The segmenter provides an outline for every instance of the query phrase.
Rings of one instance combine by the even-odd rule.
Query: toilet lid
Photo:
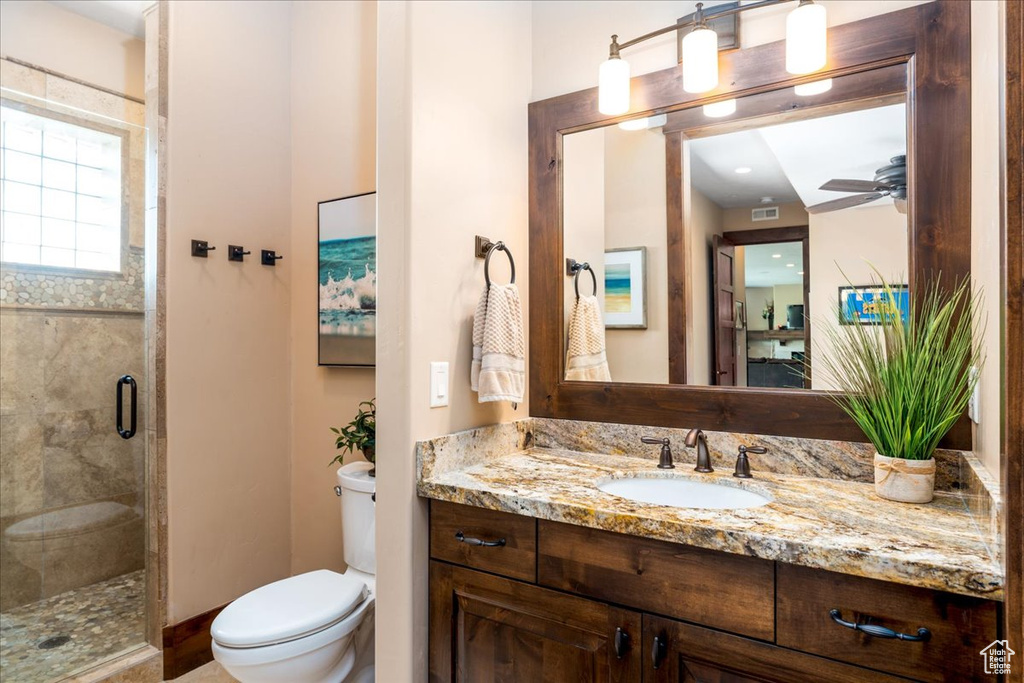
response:
[[[228,605],[215,619],[211,628],[211,635],[217,643],[231,647],[256,647],[290,641],[319,631],[343,619],[361,603],[367,594],[366,585],[358,579],[327,570],[317,570],[271,583],[249,592]]]

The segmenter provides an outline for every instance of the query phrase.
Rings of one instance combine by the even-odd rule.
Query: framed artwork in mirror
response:
[[[887,313],[891,315],[898,314],[902,322],[906,323],[909,309],[909,287],[905,285],[894,285],[890,286],[891,294],[887,293],[884,287],[877,285],[868,285],[864,286],[839,286],[839,311],[841,324],[880,325]]]
[[[631,247],[605,250],[605,281],[605,329],[647,329],[647,298],[646,247]]]
[[[328,366],[375,367],[376,293],[377,289],[376,260],[376,194],[371,192],[358,195],[318,202],[318,255],[319,301],[318,364]]]

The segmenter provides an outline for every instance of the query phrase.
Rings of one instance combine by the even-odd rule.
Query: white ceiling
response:
[[[53,4],[105,25],[136,37],[144,40],[144,26],[143,11],[157,0],[48,0]]]
[[[770,287],[776,285],[786,285],[801,284],[803,280],[803,247],[801,242],[780,243],[742,246],[736,249],[743,249],[744,257],[744,278],[746,287]],[[781,256],[774,259],[775,253]],[[792,267],[786,266],[793,263]]]
[[[844,197],[849,194],[818,190],[821,185],[833,178],[871,179],[877,169],[889,163],[890,157],[906,153],[906,117],[905,104],[888,106],[804,120],[756,129],[697,139],[690,142],[692,185],[722,208],[750,207],[759,205],[763,196],[773,197],[776,203],[799,200],[806,206]],[[735,174],[735,168],[744,166],[753,169],[748,175]],[[887,198],[867,205],[873,206],[892,201]]]

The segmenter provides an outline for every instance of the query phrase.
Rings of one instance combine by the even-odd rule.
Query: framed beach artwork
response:
[[[604,267],[605,287],[605,328],[610,329],[647,329],[646,270],[646,246],[606,250]]]
[[[891,295],[887,294],[884,287],[873,285],[864,286],[839,286],[839,302],[840,324],[880,325],[886,314],[892,315],[899,314],[902,321],[906,323],[909,310],[909,290],[907,285],[891,285]]]
[[[318,365],[373,367],[375,362],[376,300],[377,281],[376,268],[376,194],[372,192],[318,203],[319,343]]]

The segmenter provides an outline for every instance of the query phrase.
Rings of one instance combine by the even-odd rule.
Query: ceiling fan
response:
[[[810,206],[806,209],[809,214],[824,213],[862,205],[887,196],[892,196],[897,211],[904,214],[907,212],[907,200],[906,155],[891,157],[889,164],[877,170],[873,180],[837,179],[830,180],[818,189],[841,192],[855,192],[859,194]]]

